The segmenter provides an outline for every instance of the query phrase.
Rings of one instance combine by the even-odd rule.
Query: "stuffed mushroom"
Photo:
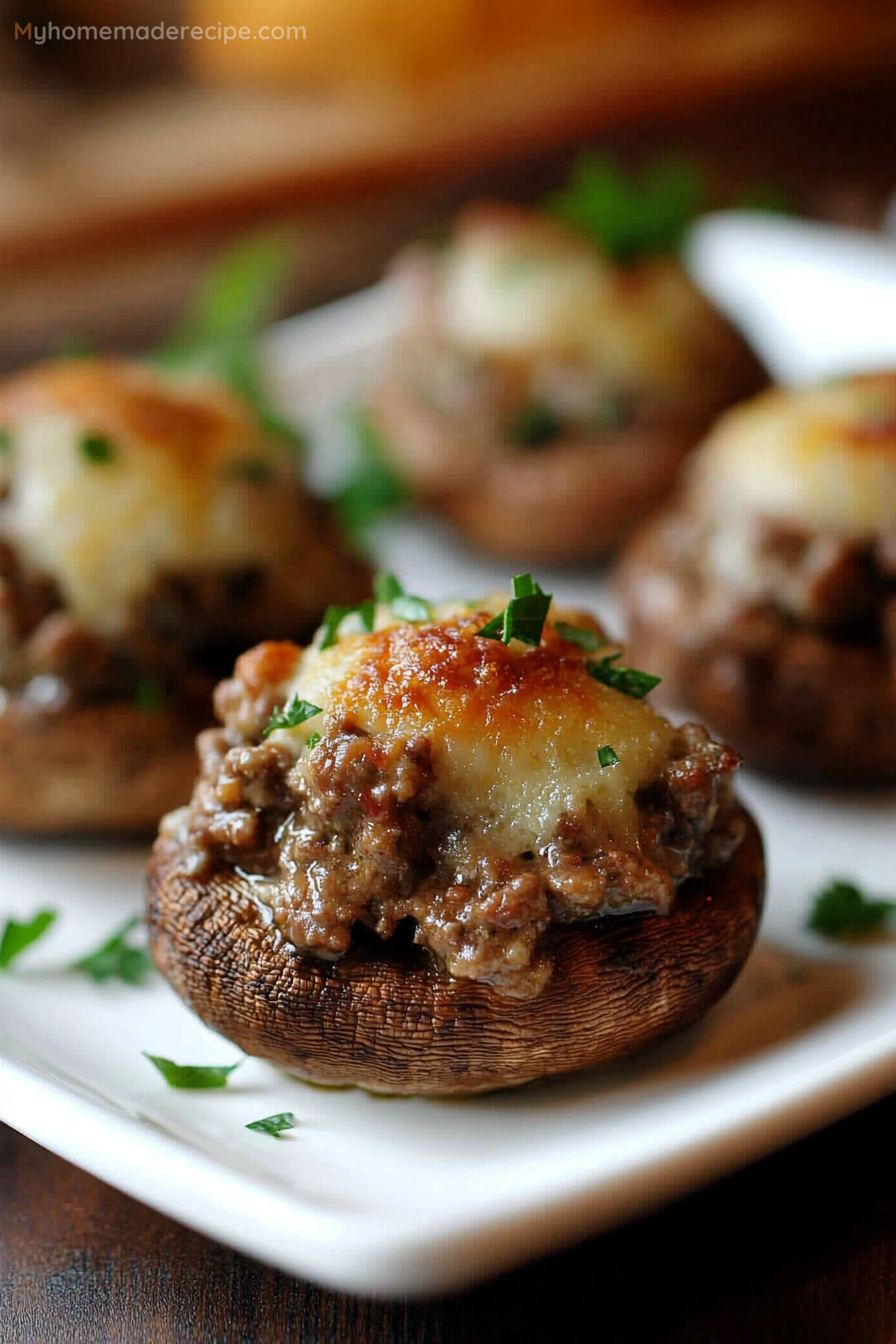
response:
[[[679,498],[642,527],[623,559],[619,584],[629,620],[630,648],[662,673],[667,700],[694,709],[759,767],[790,777],[865,785],[896,780],[896,373],[850,377],[803,389],[771,391],[723,417],[697,455]]]
[[[615,263],[591,238],[545,213],[500,205],[478,205],[461,216],[444,250],[410,249],[395,267],[412,293],[413,318],[371,400],[368,415],[382,452],[419,497],[441,511],[479,548],[513,558],[568,560],[605,553],[668,491],[677,467],[721,409],[760,389],[766,377],[746,343],[693,284],[672,251]]]
[[[157,826],[159,815],[189,796],[195,769],[194,735],[209,719],[209,693],[241,647],[267,633],[306,638],[319,621],[325,591],[354,601],[370,582],[365,568],[343,550],[327,518],[299,485],[290,448],[262,431],[254,411],[234,393],[213,379],[177,377],[146,364],[112,359],[70,359],[51,362],[7,379],[0,393],[0,826],[39,831],[144,829]]]
[[[269,641],[243,655],[215,696],[221,726],[200,738],[201,772],[191,804],[166,817],[150,863],[150,942],[158,966],[203,1020],[247,1050],[310,1080],[404,1093],[461,1093],[503,1087],[630,1053],[695,1020],[725,991],[746,959],[757,930],[763,894],[763,854],[756,827],[735,798],[732,781],[739,757],[693,724],[676,729],[644,701],[656,678],[619,664],[619,653],[589,614],[560,610],[524,575],[511,599],[432,606],[393,587],[391,597],[347,613],[334,608],[309,647]]]

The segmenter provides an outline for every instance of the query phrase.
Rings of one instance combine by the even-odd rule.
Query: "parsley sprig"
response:
[[[432,605],[426,599],[407,593],[395,575],[390,573],[378,573],[374,579],[374,598],[377,603],[388,605],[392,615],[401,620],[405,620],[412,623],[432,620]]]
[[[703,175],[694,163],[684,158],[671,156],[655,159],[637,176],[625,173],[611,156],[585,152],[573,162],[568,185],[545,202],[547,211],[588,236],[614,261],[627,264],[641,257],[678,249],[687,227],[704,206],[705,190]]]
[[[498,640],[507,645],[514,638],[534,647],[540,643],[544,626],[552,600],[552,595],[544,593],[539,584],[533,580],[531,575],[527,573],[513,577],[513,597],[504,610],[485,624],[477,633],[481,637]]]
[[[282,1112],[246,1124],[245,1128],[250,1130],[268,1135],[275,1138],[279,1138],[282,1132],[295,1128],[298,1122],[293,1112]]]
[[[225,1066],[182,1065],[165,1057],[156,1056],[144,1050],[142,1053],[156,1068],[169,1086],[176,1089],[195,1090],[206,1090],[226,1087],[230,1074],[244,1061]]]
[[[129,936],[142,922],[139,916],[133,916],[93,951],[72,964],[72,969],[84,973],[96,983],[100,984],[117,978],[128,985],[142,985],[153,968],[152,960],[147,950],[130,942]]]
[[[595,652],[607,643],[606,639],[590,628],[577,626],[561,621],[556,621],[553,626],[556,633],[562,638],[580,647],[589,652]]]
[[[41,910],[30,920],[23,923],[11,918],[5,924],[0,942],[0,970],[6,969],[26,948],[41,939],[55,922],[57,915],[54,910]]]
[[[661,681],[660,677],[625,666],[613,666],[622,655],[618,652],[606,656],[597,661],[588,660],[585,664],[587,671],[595,680],[635,699],[642,699]]]
[[[218,257],[199,286],[181,323],[154,355],[154,361],[166,367],[216,375],[234,389],[252,408],[263,430],[299,449],[305,446],[302,435],[274,409],[264,388],[259,355],[259,337],[276,313],[295,260],[295,239],[289,231],[267,230],[241,239]]]
[[[353,606],[331,605],[327,607],[322,623],[322,637],[319,647],[322,652],[337,642],[339,628],[343,620],[351,614],[358,613],[363,631],[369,633],[373,631],[375,620],[375,599],[371,598]]]
[[[808,928],[829,937],[867,933],[881,928],[896,909],[896,901],[868,898],[854,882],[840,878],[834,878],[814,898],[813,906],[807,920]]]
[[[348,536],[361,543],[369,529],[382,518],[408,507],[411,495],[409,486],[389,462],[378,432],[367,417],[358,409],[350,413],[348,421],[355,453],[355,461],[352,469],[335,494],[333,502],[339,523]]]
[[[276,730],[293,728],[322,712],[322,708],[302,699],[296,693],[284,708],[275,708],[262,732],[262,739],[266,738]]]

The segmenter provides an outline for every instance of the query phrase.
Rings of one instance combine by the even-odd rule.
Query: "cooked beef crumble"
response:
[[[743,833],[732,791],[732,774],[740,759],[693,724],[677,731],[665,770],[637,798],[640,835],[631,849],[609,848],[592,805],[560,817],[553,840],[538,852],[509,853],[457,817],[442,793],[426,735],[385,745],[348,722],[330,726],[318,744],[297,758],[274,741],[258,742],[271,707],[252,676],[220,686],[216,706],[226,726],[201,737],[202,772],[188,820],[194,867],[203,870],[222,862],[273,879],[262,886],[281,932],[300,951],[333,960],[349,950],[357,923],[386,939],[411,920],[416,938],[452,976],[484,981],[508,996],[527,997],[537,994],[552,972],[542,939],[548,928],[633,911],[669,912],[682,881],[730,858]]]

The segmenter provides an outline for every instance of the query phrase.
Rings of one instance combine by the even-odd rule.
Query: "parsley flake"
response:
[[[116,454],[115,446],[109,438],[97,433],[88,432],[81,435],[78,446],[81,453],[88,461],[97,464],[107,463],[113,460]]]
[[[667,157],[654,160],[636,177],[623,171],[611,156],[584,153],[574,161],[567,186],[544,203],[548,212],[589,237],[610,259],[624,264],[649,255],[677,250],[687,227],[703,207],[705,194],[703,176],[695,164],[681,157]]]
[[[661,681],[660,677],[624,666],[613,666],[616,660],[621,657],[621,652],[605,656],[597,662],[586,661],[585,665],[588,672],[595,680],[635,699],[642,699]]]
[[[158,681],[148,677],[139,679],[134,691],[134,703],[140,708],[151,713],[161,712],[166,706],[166,694],[164,688]]]
[[[379,573],[373,578],[374,598],[377,603],[388,605],[392,614],[399,619],[414,623],[432,619],[432,606],[426,599],[407,593],[395,575],[390,573]]]
[[[296,727],[323,711],[320,707],[302,699],[296,693],[283,709],[274,709],[262,734],[263,739],[267,738],[270,734],[279,729],[286,729]]]
[[[543,402],[533,401],[520,408],[511,418],[507,427],[508,436],[514,442],[526,447],[539,447],[555,441],[561,433],[562,425],[560,417],[550,406]]]
[[[599,748],[597,753],[599,764],[601,768],[613,767],[620,763],[620,759],[613,747],[609,745],[604,745]]]
[[[410,501],[410,488],[389,462],[377,430],[360,411],[355,411],[348,417],[355,450],[355,461],[352,469],[335,494],[333,502],[340,525],[350,537],[361,540],[369,529],[382,518],[407,507]]]
[[[343,620],[348,616],[355,613],[359,615],[362,628],[367,634],[374,630],[376,600],[372,598],[354,606],[345,606],[331,605],[327,607],[321,626],[322,636],[319,648],[322,652],[337,642],[339,628]]]
[[[142,921],[136,916],[125,922],[114,934],[91,953],[73,963],[72,969],[88,975],[95,983],[100,984],[112,979],[118,979],[129,985],[143,985],[147,975],[153,968],[151,957],[145,948],[132,945],[128,941],[128,936]]]
[[[143,1050],[142,1054],[154,1065],[170,1087],[178,1089],[205,1090],[226,1087],[230,1074],[241,1064],[241,1060],[229,1066],[213,1066],[181,1065],[167,1058],[153,1055]]]
[[[321,734],[318,732],[314,732],[308,737],[305,749],[310,750],[317,746],[321,740]]]
[[[605,645],[607,641],[595,631],[589,628],[577,626],[563,622],[554,622],[554,631],[563,639],[575,644],[589,652],[594,652]]]
[[[807,927],[828,937],[865,933],[881,928],[892,912],[896,910],[896,901],[870,899],[852,882],[842,879],[833,879],[814,899],[813,906],[807,920]]]
[[[21,923],[13,919],[7,921],[0,939],[0,970],[7,968],[26,948],[40,939],[54,923],[57,917],[56,912],[51,910],[44,910],[37,913],[29,922]]]
[[[539,584],[533,580],[530,574],[521,574],[513,577],[513,597],[504,610],[484,625],[477,633],[481,637],[498,640],[507,645],[515,638],[529,645],[536,646],[540,643],[546,618],[552,601],[552,595],[544,593]]]
[[[285,1112],[272,1115],[246,1124],[245,1128],[278,1138],[282,1132],[295,1128],[298,1122],[293,1112]]]

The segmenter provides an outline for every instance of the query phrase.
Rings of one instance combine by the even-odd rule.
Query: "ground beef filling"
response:
[[[553,841],[538,852],[509,853],[484,840],[473,826],[456,816],[441,791],[426,736],[385,746],[346,722],[297,760],[275,743],[250,744],[236,727],[208,731],[201,740],[202,776],[191,808],[189,826],[195,867],[224,863],[275,879],[260,886],[285,937],[300,951],[334,960],[348,951],[358,924],[384,939],[412,933],[450,976],[481,981],[512,997],[532,997],[542,989],[553,969],[543,941],[548,928],[639,911],[669,913],[681,882],[727,860],[743,836],[730,781],[739,757],[692,724],[679,730],[666,770],[638,798],[640,830],[638,849],[614,850],[598,839],[600,829],[590,807],[560,818]],[[228,720],[246,722],[246,707],[231,681],[218,698]]]

